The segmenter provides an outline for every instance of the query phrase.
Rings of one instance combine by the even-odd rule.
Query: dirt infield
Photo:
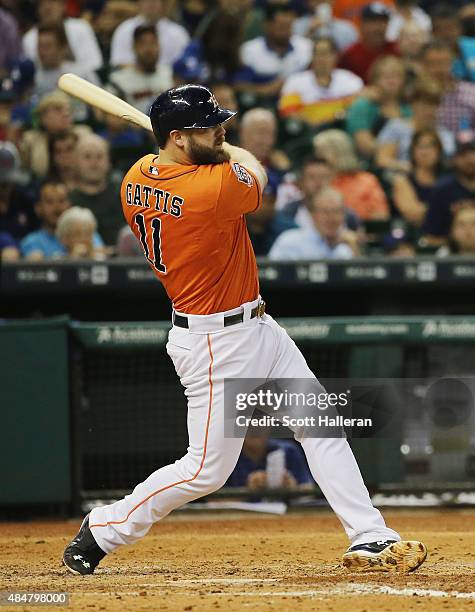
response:
[[[237,514],[191,515],[187,513],[176,513],[155,526],[146,538],[133,547],[126,547],[105,558],[94,575],[83,577],[70,575],[59,562],[63,549],[77,530],[79,522],[0,523],[0,590],[64,591],[71,593],[70,606],[53,609],[126,611],[145,610],[191,611],[196,612],[224,609],[228,611],[319,610],[385,611],[428,610],[475,610],[475,510],[402,510],[385,513],[388,523],[409,539],[420,538],[428,545],[429,553],[426,563],[412,575],[351,574],[340,566],[339,558],[348,544],[336,518],[328,511],[314,511],[278,517]],[[39,609],[26,606],[7,606],[1,610],[24,610]]]

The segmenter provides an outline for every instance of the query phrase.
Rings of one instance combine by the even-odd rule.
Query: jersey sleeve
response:
[[[217,205],[217,213],[221,218],[228,219],[234,219],[239,217],[244,214],[256,211],[260,206],[262,196],[260,186],[254,174],[244,166],[235,161],[231,161],[222,165],[222,174],[221,187],[218,198]]]

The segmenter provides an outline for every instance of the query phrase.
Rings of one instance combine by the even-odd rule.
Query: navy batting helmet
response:
[[[154,134],[160,147],[164,147],[170,132],[178,129],[209,128],[220,124],[228,120],[235,115],[235,111],[220,108],[216,99],[209,89],[201,85],[185,85],[180,87],[167,90],[158,96],[150,108],[150,118]]]

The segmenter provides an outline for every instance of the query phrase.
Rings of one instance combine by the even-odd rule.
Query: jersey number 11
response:
[[[154,267],[160,273],[166,274],[167,269],[162,260],[161,243],[161,221],[159,217],[154,217],[151,222],[152,244],[152,252],[150,252],[147,239],[147,229],[145,223],[145,218],[143,214],[140,213],[135,216],[135,221],[140,233],[140,238],[145,255],[147,259]]]

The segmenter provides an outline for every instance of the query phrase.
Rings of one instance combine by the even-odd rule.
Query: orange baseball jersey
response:
[[[175,309],[186,314],[209,314],[229,310],[257,298],[259,293],[257,265],[243,214],[257,210],[261,201],[260,188],[254,175],[235,161],[212,165],[160,165],[157,156],[150,154],[137,161],[123,179],[121,190],[122,207],[127,222],[142,245],[146,258],[163,285]]]

